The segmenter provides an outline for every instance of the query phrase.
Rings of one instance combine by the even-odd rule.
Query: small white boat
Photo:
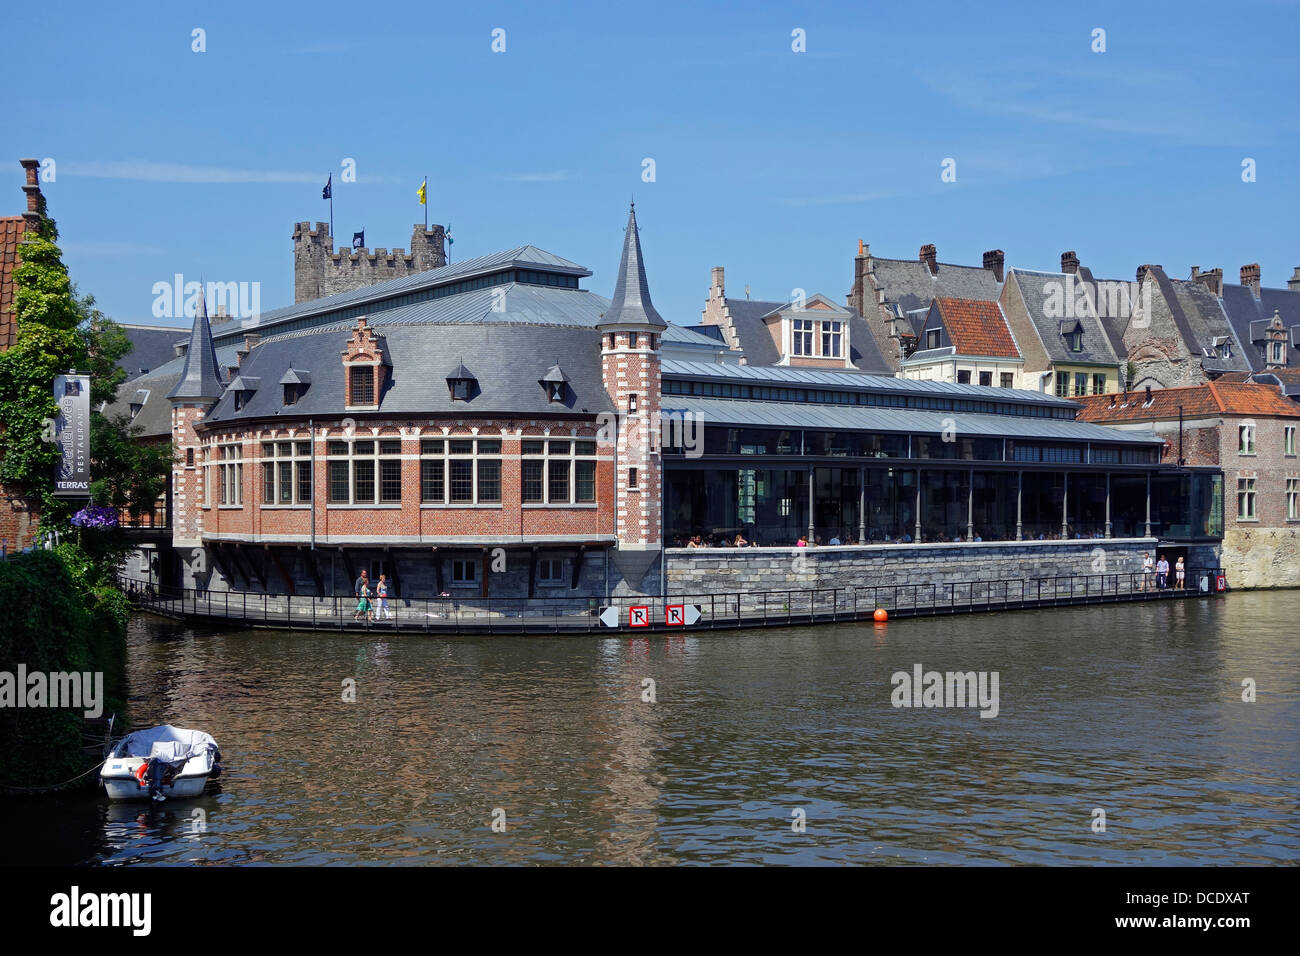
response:
[[[112,749],[102,768],[100,776],[109,797],[114,800],[133,800],[199,797],[203,792],[206,782],[220,775],[220,752],[214,739],[204,732],[163,725],[134,732],[121,739]]]

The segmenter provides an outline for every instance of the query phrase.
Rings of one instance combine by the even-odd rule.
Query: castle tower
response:
[[[667,326],[651,302],[633,203],[630,210],[614,297],[596,328],[601,336],[603,386],[616,407],[619,425],[615,458],[617,534],[619,552],[641,552],[647,560],[618,561],[627,583],[635,588],[661,547],[662,470],[659,443],[661,379],[660,368],[660,343]],[[634,566],[644,564],[638,575]]]
[[[174,457],[172,469],[173,543],[174,547],[202,547],[202,511],[204,474],[198,437],[194,427],[219,399],[224,389],[221,371],[216,357],[205,300],[195,317],[186,352],[182,375],[167,396],[172,405],[172,438]]]
[[[333,240],[327,223],[317,222],[313,230],[310,222],[298,222],[293,230],[294,255],[295,303],[363,288],[392,279],[399,278],[445,265],[445,228],[439,225],[414,224],[409,254],[404,248],[340,248],[335,252],[331,247]]]
[[[317,222],[314,230],[310,222],[298,222],[293,229],[294,259],[295,304],[318,298],[325,294],[322,290],[324,282],[326,258],[331,249],[332,237],[327,223]]]

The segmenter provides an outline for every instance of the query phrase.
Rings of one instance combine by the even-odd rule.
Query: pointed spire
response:
[[[206,299],[201,293],[201,307],[196,312],[186,353],[184,368],[176,384],[167,395],[168,399],[188,401],[217,401],[224,389],[220,369],[215,352],[206,305]]]
[[[610,306],[601,319],[596,328],[615,326],[645,326],[663,330],[668,326],[652,304],[644,265],[633,203],[630,208],[628,222],[616,286]]]

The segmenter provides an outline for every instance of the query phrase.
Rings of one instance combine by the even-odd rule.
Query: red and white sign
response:
[[[671,626],[685,626],[685,605],[665,605],[666,625]]]
[[[629,609],[629,627],[648,627],[650,623],[649,606],[631,606]]]

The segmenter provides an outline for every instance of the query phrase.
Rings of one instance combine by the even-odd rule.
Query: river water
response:
[[[938,863],[1275,864],[1300,860],[1300,822],[1295,807],[1300,771],[1300,591],[1176,601],[816,627],[650,636],[367,637],[334,633],[200,632],[146,615],[134,619],[129,638],[131,706],[136,727],[168,722],[213,733],[226,759],[218,790],[197,801],[116,805],[93,793],[0,804],[7,818],[4,861],[109,864],[407,864]],[[984,719],[977,708],[892,707],[892,674],[928,670],[998,672],[998,716]],[[1254,703],[1241,700],[1247,677],[1258,685]],[[344,702],[344,680],[355,680],[355,702]]]

